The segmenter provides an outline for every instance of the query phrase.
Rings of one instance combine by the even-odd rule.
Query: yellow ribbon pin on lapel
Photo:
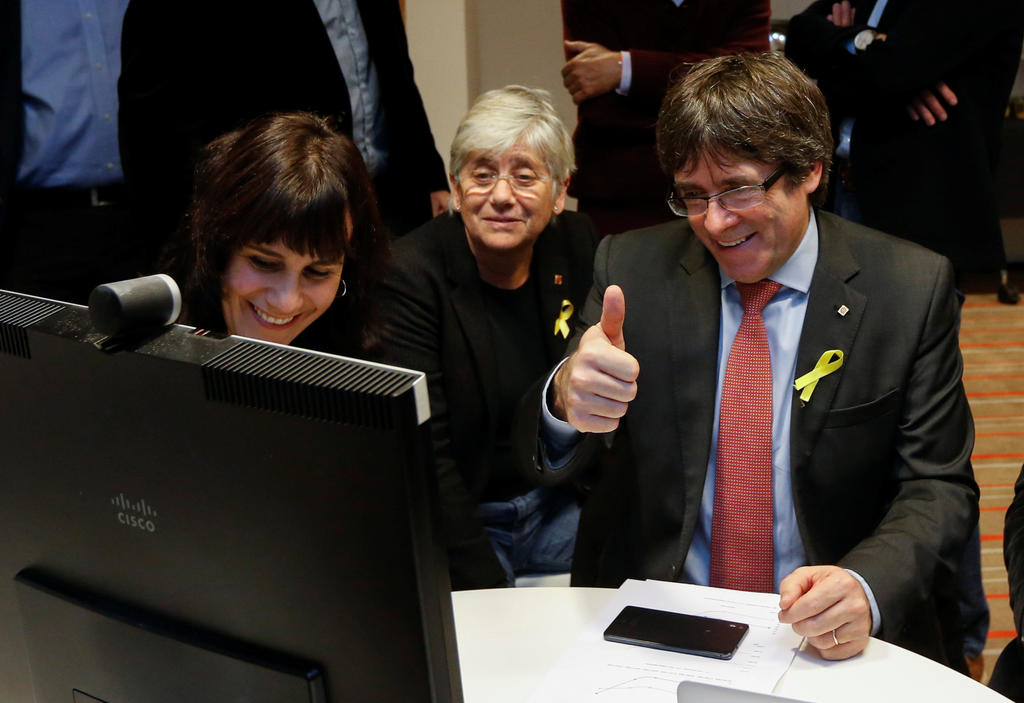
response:
[[[560,313],[554,324],[554,335],[561,333],[564,339],[567,339],[570,333],[568,322],[574,310],[572,303],[568,300],[564,299],[561,306]]]
[[[815,366],[811,371],[797,379],[794,384],[794,388],[798,391],[802,391],[799,397],[802,402],[806,403],[810,398],[819,380],[839,369],[843,365],[844,353],[840,350],[828,350],[822,354]]]

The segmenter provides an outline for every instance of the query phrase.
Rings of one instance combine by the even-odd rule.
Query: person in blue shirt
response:
[[[0,287],[75,302],[84,302],[94,285],[135,275],[143,265],[148,252],[131,237],[122,189],[122,173],[118,147],[116,86],[120,68],[121,24],[128,0],[54,0],[46,2],[4,2],[1,65],[6,95],[0,113],[0,229],[5,255],[0,266]]]

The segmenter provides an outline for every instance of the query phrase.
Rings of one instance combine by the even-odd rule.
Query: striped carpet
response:
[[[975,421],[977,435],[972,463],[981,489],[980,531],[982,536],[982,561],[984,585],[991,612],[991,625],[985,652],[985,682],[997,657],[1007,641],[1016,634],[1008,599],[1008,588],[1002,553],[1003,541],[1002,536],[1005,511],[1013,495],[1013,486],[1024,461],[1024,303],[1014,306],[997,303],[994,292],[974,292],[969,291],[963,308],[960,344],[964,360],[964,384]]]

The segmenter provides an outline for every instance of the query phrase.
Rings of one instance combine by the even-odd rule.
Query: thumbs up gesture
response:
[[[639,364],[633,356],[627,353],[623,331],[625,304],[623,292],[617,285],[607,287],[604,294],[601,321],[584,332],[577,349],[557,372],[553,383],[554,395],[552,411],[555,416],[568,422],[581,432],[608,432],[615,429],[636,395]]]

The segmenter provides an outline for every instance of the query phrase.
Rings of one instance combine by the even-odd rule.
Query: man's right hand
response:
[[[625,313],[624,294],[619,286],[611,285],[604,292],[601,321],[584,332],[577,349],[560,368],[553,381],[554,397],[552,412],[558,418],[568,422],[581,432],[608,432],[617,428],[620,418],[626,414],[628,403],[636,397],[639,365],[636,359],[625,351],[625,342],[622,331]]]

